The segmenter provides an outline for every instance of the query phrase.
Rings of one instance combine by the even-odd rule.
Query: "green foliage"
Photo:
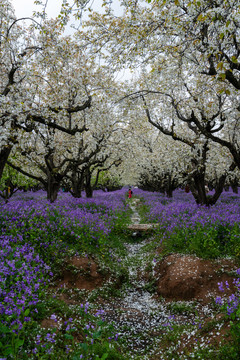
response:
[[[86,331],[86,340],[84,343],[80,343],[74,353],[70,358],[72,360],[78,360],[82,354],[85,359],[91,358],[91,356],[94,356],[94,359],[105,360],[105,359],[120,360],[124,360],[125,358],[113,345],[111,341],[113,340],[112,333],[113,329],[112,325],[107,328],[105,327],[103,322],[99,322],[97,330],[93,332]]]
[[[140,208],[139,209],[139,214],[141,217],[143,223],[145,222],[144,220],[146,219],[146,215],[149,213],[149,209],[150,210],[148,205],[142,204]]]
[[[226,315],[230,320],[230,329],[231,341],[228,348],[230,355],[229,359],[239,359],[240,357],[240,350],[239,346],[240,342],[240,326],[239,322],[240,316],[239,287],[240,289],[239,283],[239,279],[238,279],[236,287],[236,293],[237,295],[234,294],[230,296],[227,300],[225,299],[222,300],[223,304],[221,307],[221,309]]]
[[[100,319],[99,314],[97,317],[93,309],[89,312],[88,304],[73,307],[69,307],[61,301],[56,299],[49,298],[42,302],[47,310],[42,312],[39,318],[36,317],[21,334],[21,336],[12,334],[12,338],[10,343],[0,344],[0,354],[8,359],[20,360],[35,359],[66,359],[70,360],[83,358],[84,359],[113,359],[120,360],[125,359],[118,350],[118,335],[116,330],[112,324],[107,323]],[[38,322],[43,319],[49,319],[51,314],[54,314],[55,322],[51,328],[47,328],[39,326]],[[0,331],[8,336],[9,329],[2,326]],[[22,349],[23,344],[28,351]],[[36,308],[41,311],[40,306]]]
[[[240,257],[240,244],[239,246],[240,229],[238,223],[231,227],[232,226],[223,225],[217,222],[214,224],[203,225],[200,223],[193,227],[182,227],[174,229],[163,244],[166,252],[183,252],[197,255],[199,257],[212,259],[224,256],[229,256]]]
[[[123,185],[122,186],[121,180],[119,176],[114,176],[112,175],[108,172],[101,172],[99,176],[97,187],[101,189],[107,189],[107,191],[113,191],[119,189],[121,189]],[[95,181],[95,179],[93,179],[93,184]]]
[[[6,188],[6,184],[8,180],[12,180],[11,181],[15,187],[24,187],[26,190],[33,186],[37,185],[38,183],[34,180],[26,176],[25,176],[14,169],[7,165],[4,168],[4,170],[2,176],[0,180],[0,190],[2,191]]]
[[[197,315],[197,312],[195,304],[190,304],[187,302],[181,301],[177,301],[179,302],[173,302],[168,305],[168,310],[172,313],[170,314],[186,315],[190,315],[192,314]]]
[[[155,278],[153,278],[153,277],[149,279],[148,283],[144,286],[144,290],[148,291],[150,294],[154,294],[156,291],[157,286],[157,282]]]
[[[150,209],[150,206],[145,204],[145,200],[144,198],[140,198],[140,201],[138,207],[138,213],[140,216],[142,224],[143,223],[148,222],[148,217]]]
[[[24,342],[24,338],[23,336],[24,332],[22,330],[21,334],[17,335],[12,332],[12,330],[7,327],[3,325],[0,325],[0,333],[5,335],[5,340],[4,345],[1,341],[0,344],[0,355],[2,356],[11,357],[17,360],[18,359],[18,355],[19,349],[23,346]]]
[[[130,207],[124,212],[110,213],[106,206],[89,203],[78,206],[86,209],[91,214],[99,213],[102,219],[109,219],[111,226],[111,232],[107,235],[100,229],[93,231],[87,226],[73,223],[69,226],[64,227],[64,220],[60,208],[48,209],[45,214],[36,214],[33,210],[24,218],[12,220],[11,227],[0,218],[0,225],[4,233],[14,235],[17,247],[19,234],[23,234],[23,239],[34,247],[44,261],[51,266],[56,276],[68,254],[92,254],[96,258],[100,259],[101,267],[107,274],[111,273],[111,279],[106,286],[95,290],[88,296],[88,300],[97,303],[101,299],[122,295],[124,287],[129,281],[128,264],[121,261],[126,255],[125,242],[132,242],[130,234],[126,229],[131,213]],[[86,312],[84,306],[80,309],[79,305],[70,306],[63,301],[55,298],[45,289],[39,302],[32,308],[27,310],[32,312],[32,320],[24,326],[23,331],[17,335],[11,333],[3,325],[0,331],[5,334],[5,342],[0,343],[0,354],[10,359],[32,360],[39,359],[43,360],[59,359],[74,360],[83,355],[83,359],[122,360],[129,358],[118,349],[124,348],[124,339],[118,342],[117,331],[112,324],[106,323],[99,318],[94,316],[94,308]],[[239,225],[229,226],[223,226],[219,221],[212,225],[203,225],[199,222],[195,227],[185,227],[175,229],[172,234],[163,232],[167,229],[159,229],[159,238],[165,237],[164,244],[166,252],[180,252],[193,253],[201,257],[210,258],[226,255],[240,256],[239,236],[240,232]],[[231,332],[232,342],[218,348],[217,356],[220,360],[226,358],[234,360],[239,359],[239,352],[236,345],[240,343],[240,327],[238,323],[240,312],[239,307],[231,318]],[[179,359],[179,354],[170,349],[170,345],[176,344],[181,340],[182,328],[171,323],[171,328],[161,339],[161,344],[167,347],[166,358]],[[182,316],[198,316],[197,311],[193,303],[175,302],[167,306],[170,313]],[[42,329],[39,324],[44,320],[50,318],[52,314],[56,314],[62,327],[57,330],[57,326],[51,329]],[[215,353],[206,348],[198,348],[190,358],[214,359]],[[155,238],[141,249],[145,255],[154,250],[159,244]],[[156,289],[156,279],[150,277],[148,282],[145,286],[144,290],[154,293]],[[150,209],[142,202],[138,209],[142,219],[147,219],[147,215]],[[43,225],[47,221],[55,226],[53,231],[47,231]],[[214,328],[213,323],[201,331],[207,332]],[[69,328],[66,323],[70,317],[74,319]],[[147,271],[151,272],[151,260],[149,258]],[[135,267],[140,259],[135,257],[132,262],[136,261]],[[53,344],[49,339],[55,340]],[[166,330],[160,329],[162,333]]]
[[[119,213],[117,213],[117,217],[115,219],[113,228],[112,233],[112,235],[125,235],[127,234],[127,230],[126,227],[130,220],[129,221],[132,211],[129,207],[125,212]]]

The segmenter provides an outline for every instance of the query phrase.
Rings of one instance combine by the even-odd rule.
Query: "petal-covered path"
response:
[[[154,342],[154,333],[159,332],[159,326],[167,323],[170,315],[164,307],[158,302],[154,298],[146,289],[146,281],[138,275],[144,273],[148,260],[145,252],[143,249],[149,240],[138,242],[137,232],[133,232],[136,242],[132,244],[126,243],[127,255],[122,261],[129,272],[129,282],[121,299],[116,299],[109,303],[103,304],[103,309],[105,312],[105,319],[115,323],[121,337],[125,339],[126,343],[126,347],[132,354],[132,358],[136,358],[134,354],[142,355],[148,353],[153,346]],[[132,198],[131,206],[133,213],[131,219],[133,225],[139,224],[140,218],[136,208],[136,200]]]
[[[150,265],[154,266],[154,264],[149,264],[149,258],[145,248],[151,239],[146,239],[141,241],[140,233],[133,230],[134,243],[124,243],[127,250],[127,256],[122,261],[124,267],[128,269],[129,277],[129,281],[121,298],[112,299],[112,301],[103,304],[102,308],[105,312],[104,316],[105,320],[114,323],[120,337],[124,339],[125,345],[129,358],[149,359],[153,351],[160,334],[161,335],[163,326],[170,326],[171,315],[165,302],[157,301],[152,293],[147,290],[147,280],[142,276],[145,272],[146,267]],[[137,199],[133,199],[130,205],[133,212],[131,220],[134,230],[140,222],[140,217],[138,213],[136,205]],[[180,322],[186,321],[183,316],[180,320]],[[179,322],[176,318],[175,321]]]

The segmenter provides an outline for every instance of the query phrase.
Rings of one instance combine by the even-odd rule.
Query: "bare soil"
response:
[[[65,269],[63,269],[62,276],[57,285],[60,289],[62,287],[66,288],[70,288],[83,289],[91,291],[99,287],[101,287],[106,279],[99,271],[99,267],[97,263],[92,259],[84,257],[80,257],[74,256],[68,262]]]
[[[154,269],[155,275],[157,279],[157,294],[163,297],[168,301],[182,301],[197,300],[203,304],[207,304],[214,298],[223,295],[219,288],[218,283],[227,281],[229,285],[229,289],[226,288],[225,294],[230,296],[234,291],[233,281],[234,275],[233,271],[238,268],[237,264],[231,259],[208,260],[204,260],[194,256],[178,254],[172,254],[164,257],[161,261],[157,263]]]

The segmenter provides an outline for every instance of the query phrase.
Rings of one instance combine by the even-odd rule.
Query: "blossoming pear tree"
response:
[[[59,16],[54,20],[47,20],[45,9],[47,4],[38,0],[35,3],[43,6],[42,11],[36,13],[30,18],[25,17],[17,19],[12,8],[11,3],[7,0],[3,0],[0,5],[1,31],[0,53],[1,61],[0,67],[1,77],[0,93],[1,97],[0,132],[0,179],[1,177],[7,160],[12,150],[15,146],[19,146],[18,138],[22,131],[27,132],[30,134],[38,127],[42,125],[56,129],[72,135],[83,130],[78,128],[70,121],[67,127],[62,126],[62,124],[56,122],[55,114],[65,111],[71,118],[71,114],[82,111],[90,106],[91,102],[91,98],[88,93],[81,99],[78,98],[78,102],[73,108],[72,104],[66,104],[66,101],[62,104],[53,101],[54,95],[50,98],[48,104],[44,103],[40,94],[48,80],[46,74],[49,69],[50,62],[55,60],[59,63],[59,52],[61,49],[58,41],[63,33],[70,14],[70,6],[67,2],[63,1]],[[85,2],[78,2],[78,9],[83,8]],[[78,11],[76,15],[80,16]],[[44,72],[42,71],[45,65]]]
[[[130,0],[123,3],[125,7],[122,16],[117,17],[111,11],[104,15],[93,13],[90,18],[86,38],[89,42],[93,39],[92,45],[96,50],[105,54],[106,59],[117,69],[122,66],[143,68],[145,74],[149,72],[149,79],[153,73],[156,78],[152,87],[149,80],[147,87],[142,78],[142,86],[135,86],[135,91],[144,90],[144,95],[152,93],[165,94],[168,99],[166,107],[173,110],[179,121],[185,123],[189,129],[193,128],[207,139],[217,143],[226,149],[227,157],[230,152],[235,165],[240,169],[239,130],[238,118],[239,114],[239,66],[238,62],[239,54],[238,34],[240,13],[238,1],[233,0],[227,1],[191,1],[160,0],[145,2],[134,2]]]
[[[66,177],[71,177],[74,196],[79,196],[81,189],[77,189],[77,177],[81,179],[80,173],[84,170],[85,179],[90,160],[95,162],[100,161],[103,165],[104,153],[108,145],[109,138],[117,123],[114,119],[114,115],[111,104],[116,88],[111,76],[104,67],[99,68],[84,50],[80,43],[73,40],[69,37],[59,37],[55,30],[55,22],[50,20],[47,35],[51,37],[48,48],[44,50],[46,57],[38,60],[38,66],[35,70],[35,76],[30,85],[35,89],[32,93],[33,103],[28,105],[30,109],[26,111],[28,120],[37,118],[38,126],[35,126],[30,136],[24,133],[17,151],[24,148],[16,162],[7,162],[14,168],[41,182],[46,190],[50,201],[55,201],[61,185]],[[54,44],[54,52],[51,48],[52,40]],[[37,175],[31,171],[35,169]],[[26,160],[25,169],[23,167]]]
[[[169,75],[171,69],[166,69],[162,76],[153,72],[145,72],[134,85],[132,81],[132,94],[125,97],[125,99],[131,98],[135,102],[138,109],[139,118],[144,117],[144,111],[148,122],[165,135],[170,137],[176,142],[180,142],[191,149],[186,152],[185,161],[188,164],[184,171],[180,171],[185,183],[188,183],[197,203],[209,205],[214,204],[219,197],[223,189],[229,171],[233,171],[236,166],[229,151],[225,153],[227,156],[225,161],[220,160],[220,152],[217,159],[210,164],[209,155],[214,142],[205,137],[197,127],[184,119],[188,114],[192,114],[194,110],[199,116],[203,123],[209,123],[217,131],[222,130],[221,117],[222,111],[225,111],[224,102],[225,99],[215,94],[215,88],[208,91],[208,97],[202,89],[205,84],[199,80],[198,83],[198,94],[193,97],[190,86],[194,87],[193,81],[188,84],[184,81],[184,75],[178,70],[178,76],[172,77],[171,84],[165,82],[165,74]],[[205,187],[207,180],[206,175],[212,173],[209,169],[219,161],[222,172],[215,181],[215,193],[212,197],[207,196]],[[172,149],[175,153],[176,157],[183,159],[181,147],[177,146],[170,142]],[[177,164],[175,159],[168,168],[173,168]],[[178,89],[176,95],[171,89]],[[159,163],[159,172],[162,172],[162,167]],[[229,132],[225,127],[224,129],[229,137]],[[141,103],[142,99],[142,112],[140,111]],[[214,96],[216,96],[216,101],[213,103]],[[163,79],[162,83],[158,79]],[[214,147],[219,150],[219,146]],[[229,120],[228,125],[232,122]]]

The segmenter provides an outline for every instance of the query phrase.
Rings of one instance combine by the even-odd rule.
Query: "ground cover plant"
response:
[[[240,243],[240,198],[238,193],[227,191],[223,193],[218,203],[212,207],[200,206],[195,203],[191,194],[180,190],[175,191],[173,198],[167,198],[162,194],[137,190],[137,195],[142,198],[143,205],[141,211],[145,222],[151,222],[160,224],[156,236],[156,249],[160,248],[160,252],[156,250],[155,261],[159,256],[160,260],[164,255],[178,253],[188,255],[195,255],[203,259],[219,259],[223,258],[234,259],[236,265],[240,266],[240,253],[239,249]],[[239,350],[240,338],[239,326],[240,310],[239,301],[240,297],[239,286],[239,270],[232,270],[234,289],[230,291],[228,282],[219,282],[219,289],[222,295],[217,297],[211,305],[211,314],[212,319],[204,324],[199,318],[200,311],[196,311],[196,305],[189,303],[172,303],[170,308],[173,315],[168,324],[169,329],[162,338],[161,343],[162,349],[150,359],[187,359],[191,358],[198,359],[211,359],[218,358],[239,359]],[[189,322],[189,329],[183,328],[174,322],[174,308],[179,308],[190,311],[191,307],[196,316],[195,325]],[[225,341],[221,342],[220,337],[213,345],[210,333],[212,334],[211,329],[217,330],[217,334],[225,333]],[[229,291],[235,292],[229,296]],[[215,317],[222,320],[218,322]],[[186,333],[185,338],[182,333]]]
[[[0,246],[1,265],[0,270],[1,283],[0,290],[1,335],[0,344],[0,353],[2,357],[18,359],[31,358],[72,358],[75,350],[77,358],[105,358],[107,354],[115,351],[109,347],[110,339],[117,337],[116,332],[104,324],[99,316],[95,317],[88,310],[88,305],[80,305],[78,311],[78,317],[75,313],[74,323],[68,318],[63,305],[57,301],[50,301],[46,296],[48,284],[53,280],[66,258],[72,255],[90,256],[98,256],[112,259],[110,235],[120,231],[121,223],[126,221],[127,217],[128,205],[124,205],[124,196],[117,192],[106,195],[100,191],[94,199],[75,199],[68,194],[62,193],[54,204],[47,203],[45,192],[39,192],[17,193],[8,204],[0,203],[0,223],[1,227]],[[39,321],[48,316],[52,316],[55,320],[60,316],[61,320],[58,326],[54,326],[51,332],[44,331],[39,325]],[[69,352],[76,332],[87,338],[81,342],[83,346]],[[58,311],[57,315],[51,313],[56,307]],[[91,344],[94,338],[99,344]],[[67,310],[68,316],[72,313]],[[58,329],[62,327],[60,334]],[[60,341],[63,345],[59,346]]]
[[[43,191],[33,192],[17,192],[6,205],[4,201],[0,204],[0,275],[1,279],[0,292],[0,359],[126,359],[205,359],[222,358],[239,359],[239,347],[239,271],[232,271],[236,293],[230,295],[226,292],[228,283],[219,283],[221,294],[207,307],[202,307],[195,302],[172,302],[164,305],[164,299],[158,299],[165,314],[169,313],[169,319],[149,333],[148,345],[144,352],[138,354],[135,348],[133,353],[129,347],[132,328],[128,329],[127,336],[124,335],[124,327],[116,322],[106,321],[102,305],[119,298],[124,303],[124,288],[135,286],[129,283],[130,272],[137,268],[136,278],[147,275],[147,281],[140,285],[145,293],[156,296],[156,279],[155,266],[164,256],[172,253],[193,254],[205,259],[232,258],[239,263],[240,203],[239,195],[231,192],[224,192],[217,205],[209,208],[196,205],[191,195],[181,190],[175,191],[173,198],[167,198],[162,194],[133,189],[133,197],[141,200],[137,207],[142,223],[159,223],[152,233],[136,238],[127,229],[131,213],[131,200],[127,198],[127,188],[113,192],[96,191],[92,199],[82,198],[76,199],[67,193],[61,192],[56,203],[50,204],[46,199],[46,195]],[[90,292],[76,287],[72,280],[79,278],[83,281],[95,279]],[[214,335],[226,330],[227,340],[219,345],[213,341]],[[141,250],[129,259],[128,252],[136,245]],[[60,278],[64,271],[66,278]],[[85,267],[76,266],[81,262]],[[98,273],[99,277],[93,277]]]
[[[145,212],[145,221],[159,223],[159,230],[162,235],[162,241],[167,252],[179,252],[193,253],[200,257],[209,258],[215,258],[221,256],[235,256],[240,258],[240,244],[239,240],[240,230],[240,196],[232,191],[224,192],[223,193],[218,203],[214,206],[209,207],[197,205],[193,200],[191,193],[186,193],[182,190],[175,190],[173,198],[166,198],[162,193],[156,193],[142,192],[138,190],[140,196],[143,196],[145,201],[144,205],[148,208]]]

